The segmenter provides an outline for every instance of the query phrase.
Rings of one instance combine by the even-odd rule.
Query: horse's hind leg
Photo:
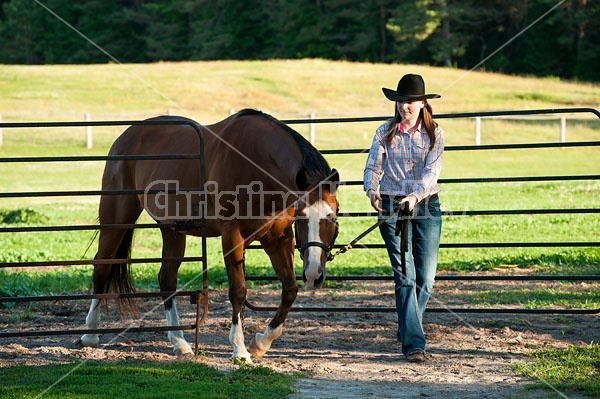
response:
[[[128,246],[130,246],[133,233],[133,229],[128,230],[106,230],[100,232],[98,253],[96,254],[95,259],[112,259],[117,256],[127,258]],[[92,280],[93,284],[93,294],[100,294],[106,293],[106,285],[110,278],[113,267],[119,267],[118,265],[102,264],[96,263],[94,267]],[[100,307],[101,299],[93,298],[86,319],[86,329],[96,329],[100,326],[101,311]],[[79,339],[78,343],[84,346],[98,346],[99,342],[99,334],[85,334]],[[123,246],[127,248],[120,251]],[[118,252],[126,252],[123,254]]]
[[[103,196],[100,201],[99,215],[101,224],[134,224],[143,209],[135,197]],[[133,236],[133,229],[106,229],[99,232],[98,251],[94,259],[124,259],[128,258]],[[93,294],[102,294],[107,292],[107,287],[111,278],[114,278],[120,268],[127,267],[124,265],[94,263],[93,281]],[[100,322],[101,310],[100,306],[101,300],[93,298],[86,319],[86,329],[98,329]],[[77,343],[84,346],[99,346],[99,334],[84,334]],[[121,275],[116,278],[126,277]]]
[[[184,256],[186,244],[186,238],[184,234],[175,231],[169,228],[161,229],[163,241],[163,249],[162,254],[163,258],[180,258]],[[163,260],[159,275],[159,283],[161,292],[175,292],[177,287],[177,274],[182,260],[172,260],[167,261]],[[190,345],[184,337],[183,330],[168,331],[168,339],[173,344],[174,352],[179,356],[190,356],[193,352]],[[174,297],[166,295],[164,304],[166,313],[167,326],[179,326],[179,318]]]

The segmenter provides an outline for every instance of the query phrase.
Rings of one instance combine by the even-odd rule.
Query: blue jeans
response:
[[[408,250],[405,254],[406,266],[406,276],[402,277],[401,258],[401,235],[396,236],[395,231],[398,214],[396,213],[379,226],[380,231],[390,258],[394,276],[396,307],[398,318],[398,338],[402,345],[402,352],[406,356],[415,349],[425,351],[425,336],[422,326],[422,320],[434,283],[437,266],[442,221],[439,198],[436,196],[416,205],[408,227]],[[399,201],[391,197],[382,195],[381,207],[386,211],[380,213],[379,218],[387,217],[398,205]]]

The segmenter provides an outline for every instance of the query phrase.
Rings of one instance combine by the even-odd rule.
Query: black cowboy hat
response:
[[[383,93],[389,100],[401,102],[408,101],[413,101],[434,98],[440,98],[441,96],[437,94],[425,94],[425,84],[423,79],[420,75],[412,74],[407,74],[402,77],[398,83],[397,90],[394,90],[386,88],[382,88]]]

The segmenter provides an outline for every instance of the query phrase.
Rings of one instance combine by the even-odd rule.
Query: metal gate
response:
[[[51,301],[62,301],[98,299],[144,298],[167,296],[182,296],[189,297],[190,302],[196,305],[195,323],[177,326],[160,326],[88,329],[21,331],[0,331],[0,338],[9,337],[43,336],[90,333],[94,334],[111,333],[121,334],[126,333],[184,330],[195,330],[195,346],[196,354],[198,349],[199,327],[206,319],[208,312],[208,291],[205,222],[204,215],[199,215],[199,226],[202,232],[201,242],[202,256],[176,258],[183,262],[200,262],[202,269],[202,290],[167,292],[138,292],[126,294],[94,294],[9,297],[0,297],[0,303]],[[203,137],[200,125],[192,120],[181,118],[172,118],[167,120],[125,121],[20,123],[1,123],[0,128],[39,128],[62,127],[113,126],[153,125],[172,125],[189,126],[197,132],[199,146],[195,154],[141,155],[47,157],[22,157],[0,158],[0,163],[48,163],[65,161],[70,162],[131,160],[192,159],[197,159],[200,179],[198,183],[198,192],[202,192],[204,185]],[[140,229],[155,229],[159,227],[157,223],[137,224],[79,225],[22,227],[0,227],[0,234],[10,234],[28,232],[57,231],[55,232],[129,228]],[[0,268],[25,267],[46,267],[122,263],[138,264],[143,263],[160,263],[164,258],[141,258],[133,259],[45,261],[27,262],[0,262]],[[0,198],[24,198],[47,197],[118,195],[128,194],[137,195],[155,192],[146,190],[95,190],[91,191],[14,192],[10,193],[0,193]],[[174,223],[161,223],[160,227],[178,227]],[[166,194],[163,189],[154,191]]]

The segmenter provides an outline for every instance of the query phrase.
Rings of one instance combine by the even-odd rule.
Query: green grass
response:
[[[29,366],[16,366],[0,368],[0,377],[3,382],[0,386],[0,396],[4,399],[21,399],[34,398],[43,393],[45,399],[127,398],[132,399],[171,398],[205,398],[209,399],[224,398],[286,398],[292,391],[291,386],[297,376],[277,373],[268,368],[260,366],[241,366],[228,372],[219,370],[196,362],[178,363],[123,362],[109,363],[91,361],[83,363],[73,363],[33,367]]]
[[[491,306],[501,304],[505,305],[510,304],[517,304],[526,309],[534,309],[545,308],[550,305],[554,306],[589,309],[598,309],[600,306],[600,291],[595,290],[590,292],[573,291],[569,292],[554,288],[534,289],[523,288],[519,289],[514,289],[509,292],[498,292],[497,290],[483,291],[465,296],[469,304],[476,305],[482,305]],[[569,289],[569,283],[563,283],[565,289]],[[459,297],[464,295],[458,294]]]
[[[547,390],[549,397],[560,397],[550,390],[551,386],[569,396],[573,394],[580,394],[590,397],[600,397],[600,346],[596,343],[591,343],[583,347],[570,346],[565,349],[539,349],[532,353],[533,362],[516,364],[514,367],[516,371],[538,382],[528,385],[529,389],[543,388]]]

